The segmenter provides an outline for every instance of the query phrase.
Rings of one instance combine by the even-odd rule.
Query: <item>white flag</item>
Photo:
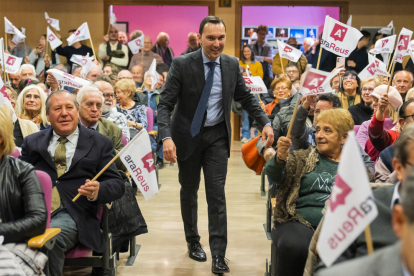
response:
[[[317,249],[322,260],[328,268],[336,260],[376,217],[378,213],[365,167],[360,154],[359,146],[356,140],[354,132],[350,130],[348,137],[342,150],[342,153],[335,180],[331,193],[329,204],[324,220],[317,245]]]
[[[142,129],[118,154],[120,159],[128,170],[146,200],[150,199],[153,196],[158,193],[158,186],[155,167],[155,164],[152,153],[149,136],[146,130]]]
[[[85,22],[67,39],[69,47],[70,46],[76,42],[88,39],[90,39],[90,33],[89,31],[87,22]]]
[[[12,40],[13,43],[16,44],[16,45],[25,41],[25,28],[22,27],[21,30],[22,28],[21,34],[22,32],[23,36],[15,35],[14,36]]]
[[[301,51],[289,45],[284,43],[279,40],[277,40],[277,43],[280,57],[285,58],[293,62],[297,62],[300,57],[301,57],[302,53]]]
[[[352,16],[351,14],[346,24],[351,27],[352,25]]]
[[[386,64],[377,58],[376,57],[372,57],[375,63],[375,74],[378,75],[385,76],[389,76],[388,72],[387,71]],[[371,58],[370,59],[371,61]]]
[[[325,23],[323,31],[323,36],[321,40],[321,46],[325,49],[337,55],[344,57],[348,57],[355,49],[359,40],[363,35],[360,31],[354,28],[340,22],[326,15]]]
[[[49,24],[58,31],[60,31],[59,24],[59,20],[57,19],[51,18],[49,17],[47,12],[45,12],[45,18],[48,24]]]
[[[53,50],[54,50],[63,43],[62,42],[50,29],[48,25],[47,30],[47,41],[49,42],[52,49]]]
[[[86,64],[85,62],[82,66],[81,73],[81,77],[85,79],[86,79],[88,74],[93,67],[99,67],[98,65],[93,62],[93,57],[90,58],[88,52],[86,57]],[[83,63],[83,60],[82,61]]]
[[[384,34],[390,35],[392,31],[393,27],[393,21],[391,21],[388,25],[387,27],[383,28],[382,28],[377,32]]]
[[[368,77],[373,77],[375,75],[376,71],[376,66],[375,61],[371,61],[358,75],[358,78],[359,76],[360,80],[363,80]]]
[[[85,66],[87,64],[88,60],[92,61],[94,60],[94,56],[89,57],[89,53],[88,52],[86,56],[78,55],[73,54],[70,60],[71,61],[81,66]]]
[[[113,12],[110,16],[110,24],[112,25],[116,24],[117,19],[114,13]]]
[[[2,71],[4,71],[4,42],[3,38],[0,38],[0,63]]]
[[[328,93],[333,93],[334,91],[330,84],[331,79],[335,77],[340,71],[340,69],[337,69],[331,73],[315,69],[311,65],[307,65],[306,69],[305,74],[304,80],[299,89],[302,96],[314,95]]]
[[[414,62],[414,51],[409,51],[410,56],[413,62]]]
[[[396,35],[393,35],[388,37],[380,39],[375,43],[375,47],[368,52],[372,54],[388,53],[392,53],[394,48],[396,37]]]
[[[244,77],[245,82],[246,86],[250,88],[251,90],[251,94],[261,94],[266,93],[268,92],[266,87],[261,77],[257,76],[250,76],[248,77]]]
[[[15,73],[19,70],[23,59],[22,58],[11,55],[4,53],[5,68],[5,72],[10,73]]]
[[[23,42],[22,41],[27,37],[17,28],[5,17],[4,16],[5,26],[5,33],[14,34],[15,36],[15,40]],[[13,41],[16,45],[17,43]]]
[[[67,73],[61,71],[57,69],[49,69],[47,72],[52,74],[56,79],[61,87],[67,86],[79,89],[83,87],[83,86],[90,85],[90,82]]]
[[[151,89],[152,90],[153,90],[159,79],[158,73],[156,71],[156,60],[155,57],[148,71],[151,77],[152,82]]]
[[[407,55],[407,49],[413,33],[412,31],[405,28],[402,28],[402,29],[398,37],[397,46],[395,50],[394,57],[394,62],[397,62],[402,63],[404,59],[404,56]]]
[[[127,43],[130,49],[133,54],[137,54],[144,46],[144,35],[141,36]]]
[[[8,95],[7,94],[5,90],[5,86],[3,81],[0,77],[0,106],[3,106],[1,105],[6,104],[10,109],[13,113],[13,116],[12,119],[14,123],[17,119],[17,117],[14,111],[14,108],[13,108]],[[1,240],[0,243],[1,245]]]

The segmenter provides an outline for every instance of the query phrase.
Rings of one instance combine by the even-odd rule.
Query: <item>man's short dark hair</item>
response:
[[[360,40],[365,39],[363,38],[368,38],[368,40],[371,36],[371,33],[365,30],[362,30],[360,31],[362,35],[363,33],[363,37],[360,38]]]
[[[297,65],[293,63],[289,63],[291,64],[287,64],[285,68],[285,72],[287,69],[287,68],[292,67],[296,67],[294,68],[298,69],[298,73],[299,71],[299,69]]]
[[[340,100],[336,95],[332,94],[322,94],[316,99],[315,106],[320,101],[326,101],[332,103],[334,109],[337,108],[342,108],[342,104]]]
[[[67,32],[70,33],[72,32],[72,33],[76,32],[77,29],[72,29]]]
[[[222,19],[215,16],[207,16],[201,21],[199,29],[199,33],[201,36],[204,28],[207,23],[216,24],[223,24],[226,31],[226,26],[223,20]]]
[[[268,32],[268,27],[264,25],[259,25],[256,32],[257,33],[261,32],[259,31],[264,31],[267,36]]]
[[[75,95],[66,90],[57,90],[57,91],[50,94],[47,98],[45,103],[46,109],[46,113],[48,116],[50,109],[50,101],[52,97],[60,95],[64,93],[66,93],[72,96],[73,100],[77,110],[79,110],[79,106],[76,100]]]
[[[156,69],[157,73],[162,74],[165,72],[169,73],[167,72],[169,72],[169,67],[168,65],[164,63],[161,63],[156,65]]]

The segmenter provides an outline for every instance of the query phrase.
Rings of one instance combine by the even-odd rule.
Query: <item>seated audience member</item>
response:
[[[265,105],[262,101],[258,102],[260,103],[261,107],[266,113],[269,117],[271,114],[275,114],[281,109],[280,104],[278,108],[277,106],[278,102],[283,99],[290,97],[291,95],[292,84],[290,80],[286,78],[282,77],[274,80],[272,82],[271,86],[270,86],[273,91],[273,95],[275,99],[271,102]]]
[[[148,127],[147,122],[146,109],[145,105],[137,103],[133,99],[136,93],[135,90],[136,90],[134,81],[131,79],[121,79],[116,83],[115,88],[116,96],[118,104],[117,105],[117,110],[125,115],[128,120],[128,124],[130,133],[130,139],[134,138],[136,134],[138,134],[140,130]]]
[[[247,70],[247,65],[249,65],[250,72],[252,76],[259,76],[263,79],[263,69],[261,63],[255,60],[254,53],[253,53],[248,45],[244,45],[246,46],[243,46],[241,58],[239,61],[239,65],[243,67]]]
[[[118,80],[127,79],[131,79],[132,81],[133,77],[130,71],[126,70],[121,70],[118,74]]]
[[[79,120],[80,124],[89,129],[91,129],[105,136],[111,140],[116,154],[121,150],[122,150],[124,146],[122,142],[122,132],[120,128],[112,122],[108,120],[101,117],[104,98],[102,94],[96,86],[83,86],[79,91],[76,96],[76,100],[78,104],[79,108]],[[126,170],[119,158],[115,162],[117,168],[121,170]]]
[[[145,94],[137,92],[136,92],[132,99],[138,104],[143,104],[141,105],[147,106],[148,104],[148,98]],[[133,80],[133,76],[131,72],[127,70],[122,70],[118,75],[118,80],[128,79],[129,80]],[[141,88],[136,88],[136,90],[140,89]],[[141,91],[142,93],[142,90]],[[132,140],[132,137],[131,138]]]
[[[171,47],[169,47],[169,36],[168,34],[164,32],[160,32],[157,37],[157,41],[151,50],[162,58],[163,62],[169,66],[171,66],[172,61],[174,58],[174,53]],[[145,67],[144,66],[144,70],[146,73]]]
[[[299,107],[295,118],[294,125],[291,132],[291,137],[292,145],[295,150],[302,149],[308,149],[310,146],[318,144],[315,137],[315,127],[318,121],[318,116],[325,110],[336,109],[341,108],[341,104],[339,100],[335,95],[331,94],[322,94],[317,97],[313,96],[304,97],[305,99]],[[366,166],[372,174],[374,171],[374,162],[372,162],[370,158],[364,151],[362,147],[360,147],[361,156]],[[311,104],[314,102],[316,97],[315,109],[312,127],[307,126],[306,122]],[[267,151],[266,154],[273,154]]]
[[[118,80],[118,75],[114,74],[112,74],[108,76],[111,80],[113,87],[115,85]]]
[[[413,73],[409,71],[405,70],[402,70],[395,73],[392,82],[392,86],[394,86],[398,91],[403,99],[405,99],[406,94],[411,87],[413,87]]]
[[[398,112],[396,111],[403,103],[401,96],[394,87],[390,87],[387,95],[387,85],[380,85],[373,90],[375,91],[371,94],[374,99],[374,105],[379,104],[370,123],[368,129],[369,139],[365,146],[365,150],[374,162],[378,159],[379,153],[389,146],[393,144],[400,134],[397,130],[386,130],[384,127],[384,121],[387,117],[392,119],[394,124],[398,122]]]
[[[94,81],[98,76],[102,74],[102,72],[101,68],[97,65],[96,65],[94,66],[93,66],[87,74],[85,79],[92,81]]]
[[[49,253],[49,267],[51,275],[62,275],[65,256],[64,253],[79,243],[99,253],[105,252],[106,248],[100,227],[100,223],[96,217],[99,204],[109,203],[123,197],[125,186],[121,177],[116,169],[115,164],[111,164],[96,181],[90,181],[114,156],[114,149],[111,141],[102,135],[81,126],[79,122],[78,111],[78,106],[73,95],[63,89],[52,94],[46,102],[47,110],[47,115],[52,127],[45,131],[28,136],[23,142],[21,159],[31,164],[37,169],[41,169],[50,175],[54,187],[52,193],[52,205],[51,228],[58,228],[62,230],[57,236],[56,244]],[[71,201],[79,192],[82,196],[74,203]]]
[[[1,189],[0,198],[0,236],[4,237],[4,242],[6,246],[11,243],[24,244],[30,239],[36,236],[44,234],[46,228],[48,216],[43,190],[34,167],[30,164],[10,156],[15,149],[13,133],[13,122],[11,118],[12,110],[6,105],[0,106],[0,185]],[[3,275],[15,275],[17,274],[7,273],[7,266],[0,265],[4,270],[0,272]],[[26,254],[20,252],[21,254],[13,253],[13,256],[21,256]],[[0,259],[0,263],[4,262],[5,254]]]
[[[130,136],[129,130],[128,121],[124,114],[117,111],[115,107],[113,107],[113,102],[115,101],[115,97],[113,85],[112,85],[110,80],[100,80],[93,83],[93,86],[97,87],[102,94],[104,98],[104,102],[102,108],[102,113],[101,117],[106,119],[112,122],[119,127],[124,135],[129,142]]]
[[[321,212],[330,196],[330,192],[334,183],[341,154],[342,147],[347,139],[348,131],[353,130],[353,121],[349,111],[341,109],[330,109],[322,112],[318,117],[316,128],[316,146],[312,146],[305,150],[296,150],[290,153],[291,139],[282,136],[277,141],[278,151],[265,165],[267,175],[271,181],[282,183],[278,188],[276,199],[277,203],[274,217],[275,223],[272,232],[272,243],[277,253],[276,271],[278,275],[303,275],[308,249],[314,230],[323,216]]]
[[[299,70],[297,66],[298,65],[291,63],[293,64],[290,64],[286,65],[285,69],[285,73],[289,78],[291,82],[293,82],[297,80],[299,80],[300,76],[299,75]]]
[[[17,44],[16,45],[13,41],[12,43],[12,38],[14,38],[14,35],[10,35],[12,36],[8,38],[8,50],[11,55],[23,58],[23,62],[24,61],[26,57],[31,51],[31,49],[29,45],[28,44],[27,46],[25,42],[21,42]]]
[[[384,149],[379,155],[378,161],[375,166],[375,182],[390,183],[396,183],[396,177],[394,169],[393,169],[394,145],[391,145]],[[399,109],[399,115],[398,124],[400,128],[400,135],[395,144],[399,141],[400,137],[406,132],[406,128],[413,122],[414,108],[414,99],[408,99]]]
[[[261,62],[263,69],[263,81],[268,88],[273,78],[272,64],[273,58],[273,46],[265,40],[268,33],[268,27],[263,25],[259,25],[256,32],[257,34],[257,40],[254,41],[249,45],[253,53],[257,57],[263,57],[263,61]]]
[[[51,57],[48,53],[47,49],[45,49],[46,39],[46,35],[42,35],[39,40],[39,43],[37,47],[30,52],[29,57],[29,62],[34,66],[36,71],[36,75],[40,78],[41,78],[41,76],[45,74],[45,67],[50,68],[51,64],[55,65],[60,63],[59,55],[54,51],[52,51]]]
[[[377,251],[370,255],[346,262],[321,271],[315,275],[320,276],[326,276],[330,275],[341,276],[349,275],[362,276],[380,276],[399,275],[403,276],[414,275],[414,258],[413,254],[414,250],[414,194],[414,173],[411,167],[408,172],[405,183],[400,190],[402,191],[395,190],[391,204],[392,212],[392,217],[387,217],[387,222],[392,223],[392,228],[399,241],[389,246]],[[385,233],[381,233],[384,238],[390,239],[390,237],[385,237]],[[399,204],[395,204],[397,200]]]
[[[34,66],[30,64],[22,64],[19,71],[20,79],[23,80],[24,80],[30,77],[36,78],[36,70]]]
[[[361,92],[361,81],[356,72],[354,71],[346,71],[343,76],[342,79],[342,86],[340,87],[338,96],[341,101],[342,105],[342,108],[347,109],[350,107],[359,103],[362,101]]]
[[[116,65],[115,64],[107,63],[103,68],[103,74],[107,76],[111,75],[112,74],[118,74],[118,69]]]
[[[169,70],[169,69],[168,65],[167,65],[163,63],[159,63],[161,64],[157,64],[156,69],[156,70],[159,74],[164,76],[164,84],[166,81],[167,77]]]
[[[373,107],[372,109],[373,100],[371,94],[374,90],[380,83],[377,78],[370,77],[365,79],[361,82],[362,92],[362,101],[359,103],[348,108],[353,118],[355,125],[360,125],[364,122],[371,119],[373,114]]]
[[[279,75],[283,73],[282,66],[284,67],[288,64],[293,63],[287,59],[282,59],[283,64],[281,64],[281,60],[278,52],[275,57],[273,59],[272,67],[274,75]],[[302,54],[298,61],[293,64],[296,64],[299,70],[299,75],[301,75],[305,72],[307,63],[307,58],[303,55]],[[287,44],[295,48],[298,48],[298,44],[296,38],[292,37],[291,37],[287,40]]]
[[[153,44],[152,45],[152,40],[149,36],[145,36],[144,39],[144,47],[140,50],[143,51],[143,58],[141,51],[137,54],[133,55],[128,69],[130,70],[133,66],[138,65],[142,65],[142,69],[144,73],[145,72],[148,71],[150,66],[154,59],[156,59],[156,63],[157,65],[164,62],[160,55],[151,51]]]
[[[128,41],[128,40],[127,36],[125,32],[119,31],[118,34],[118,41],[122,43],[122,45],[126,45]]]
[[[38,85],[40,83],[38,79],[34,77],[29,77],[26,79],[24,79],[20,81],[19,86],[19,91],[23,91],[24,88],[29,85]]]
[[[188,47],[187,48],[181,55],[182,55],[196,51],[199,49],[200,49],[199,39],[198,38],[197,33],[193,32],[190,32],[188,35],[188,39],[187,43]]]
[[[35,85],[29,85],[22,90],[17,99],[15,111],[18,118],[25,119],[29,120],[36,124],[39,129],[42,130],[46,128],[50,125],[47,119],[45,101],[46,103],[46,96],[43,90],[39,87]]]
[[[128,47],[122,43],[118,40],[118,31],[113,25],[110,29],[109,34],[104,36],[104,42],[99,45],[99,50],[98,57],[104,62],[104,66],[105,64],[110,63],[117,65],[119,68],[126,69],[128,64],[129,59],[128,54]]]
[[[363,35],[358,42],[357,45],[356,49],[350,53],[350,54],[346,59],[346,65],[345,67],[347,71],[351,71],[351,70],[355,71],[359,73],[367,66],[369,62],[368,60],[367,47],[369,43],[370,37],[371,34],[367,31],[365,30],[360,31]]]
[[[132,76],[137,88],[142,86],[143,80],[143,75],[142,66],[138,65],[131,67],[131,72]]]
[[[90,57],[94,55],[92,49],[89,47],[83,44],[82,45],[80,41],[77,41],[70,46],[66,46],[64,47],[61,45],[59,46],[55,49],[56,53],[62,56],[66,57],[68,65],[70,70],[68,73],[71,73],[72,71],[73,62],[71,60],[72,55],[80,55],[85,56],[89,53]],[[70,37],[76,30],[77,29],[73,29],[68,31],[68,37]],[[55,35],[61,40],[62,40],[61,36],[59,34]]]
[[[308,55],[312,52],[312,47],[313,47],[315,43],[314,39],[308,37],[304,39],[303,44],[300,50],[302,51],[304,56],[306,57]]]
[[[13,133],[15,145],[18,147],[21,147],[24,138],[29,135],[39,131],[39,129],[36,125],[36,124],[29,120],[18,118],[14,124]],[[6,85],[5,90],[10,100],[12,107],[15,108],[17,98],[18,98],[16,91],[10,86]]]
[[[19,72],[15,73],[10,73],[9,72],[8,77],[10,81],[10,83],[12,86],[16,91],[16,92],[20,91],[19,88],[19,83],[21,80]]]
[[[341,78],[340,74],[337,75],[331,79],[330,84],[332,88],[335,92],[335,93],[339,93],[339,89]]]

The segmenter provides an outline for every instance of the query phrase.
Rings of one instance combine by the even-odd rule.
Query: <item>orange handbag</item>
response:
[[[241,151],[243,160],[248,168],[256,172],[256,175],[260,175],[266,162],[264,158],[259,153],[256,147],[256,143],[257,143],[260,136],[246,143],[241,147]]]

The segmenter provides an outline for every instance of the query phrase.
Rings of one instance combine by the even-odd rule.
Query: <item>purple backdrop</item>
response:
[[[199,25],[202,19],[208,15],[208,6],[134,6],[136,5],[127,6],[113,5],[113,11],[117,18],[117,22],[129,22],[129,30],[130,32],[137,29],[143,31],[145,36],[150,36],[155,44],[158,32],[164,31],[170,35],[170,46],[173,50],[175,55],[178,56],[188,47],[186,46],[188,33],[192,31],[198,33]]]

